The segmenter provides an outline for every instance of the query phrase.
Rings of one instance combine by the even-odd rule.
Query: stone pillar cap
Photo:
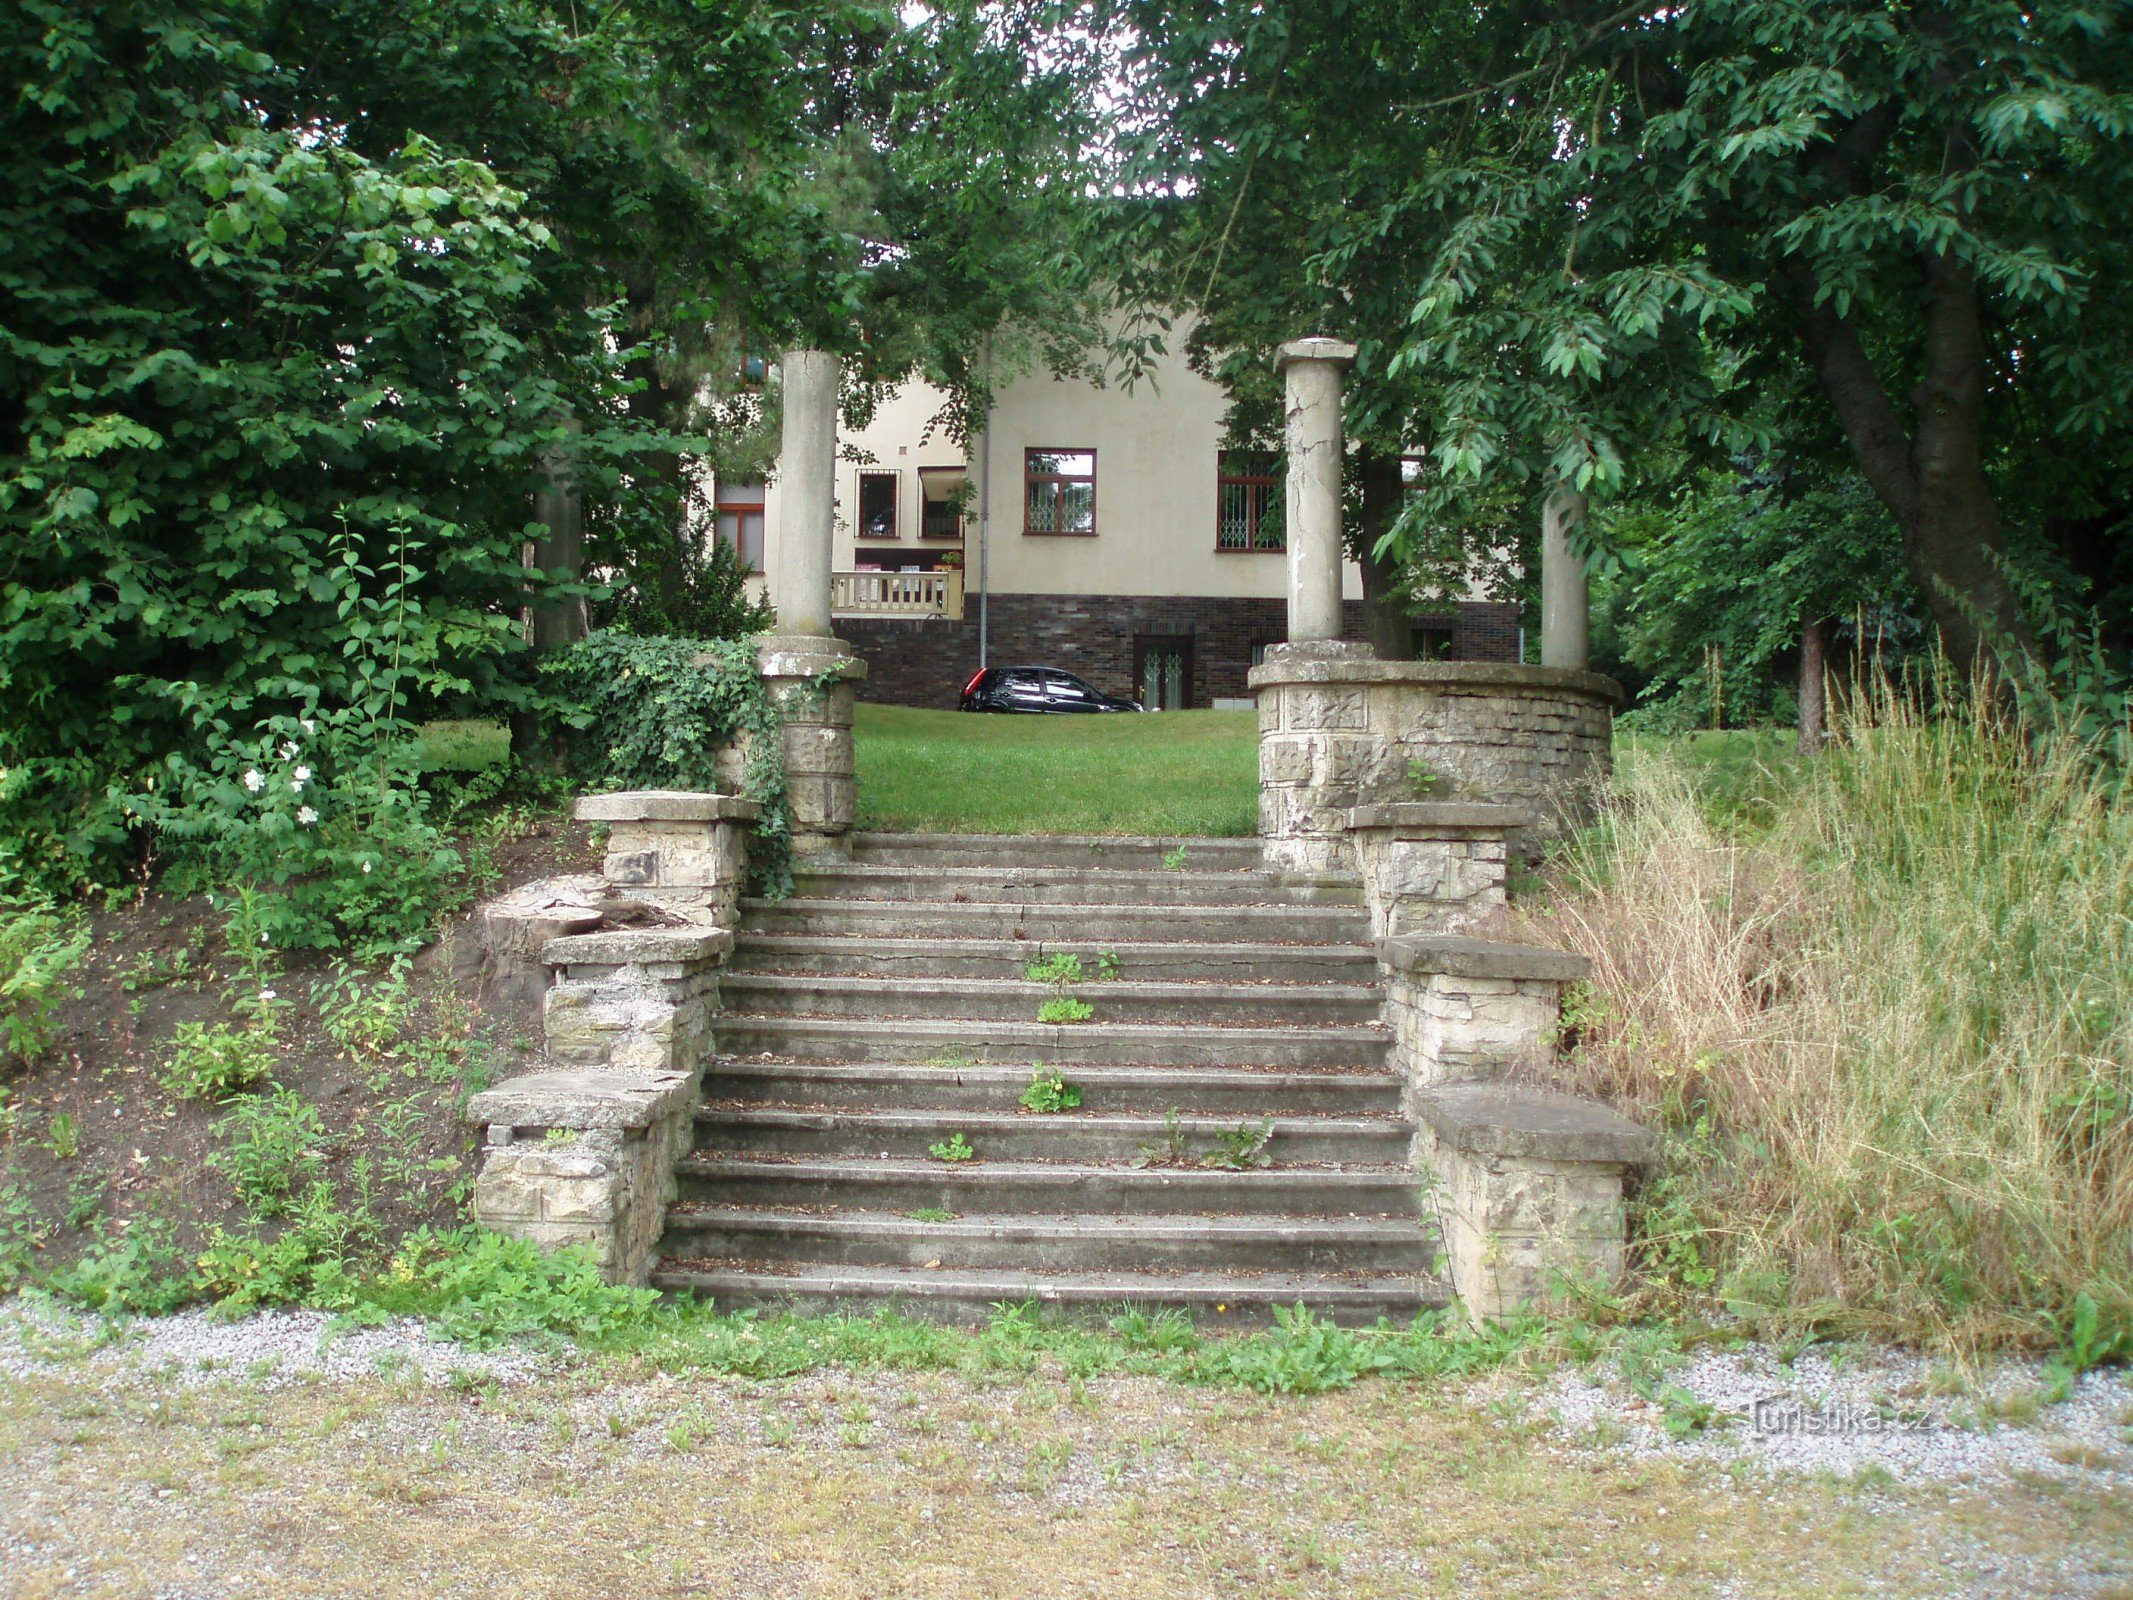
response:
[[[575,802],[574,815],[578,821],[617,822],[662,821],[677,822],[756,821],[762,813],[759,801],[717,792],[648,790],[614,792],[582,796]]]
[[[550,940],[542,949],[542,961],[551,966],[633,966],[692,963],[719,960],[732,949],[733,934],[725,928],[698,924],[683,926],[622,929],[567,935]]]
[[[1359,348],[1353,343],[1328,337],[1308,337],[1283,343],[1278,350],[1275,363],[1277,373],[1296,361],[1328,361],[1349,365],[1355,361]]]
[[[1399,935],[1382,940],[1379,945],[1380,962],[1394,970],[1480,979],[1577,981],[1588,977],[1592,966],[1587,958],[1575,953],[1513,943],[1488,941],[1451,935]]]
[[[582,1130],[647,1127],[695,1098],[695,1076],[688,1072],[605,1068],[577,1068],[540,1071],[509,1079],[471,1098],[466,1109],[467,1122],[477,1126],[558,1127]]]
[[[1653,1159],[1656,1142],[1647,1130],[1606,1106],[1563,1093],[1514,1084],[1480,1083],[1442,1086],[1416,1097],[1416,1115],[1446,1145],[1462,1154],[1614,1166],[1639,1166]]]
[[[1347,827],[1353,831],[1380,829],[1430,831],[1441,830],[1465,833],[1510,832],[1534,825],[1536,818],[1528,809],[1519,806],[1482,802],[1420,801],[1376,804],[1352,808],[1347,815]]]

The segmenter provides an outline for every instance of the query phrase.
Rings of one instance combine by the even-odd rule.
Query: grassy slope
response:
[[[969,714],[861,704],[856,717],[860,826],[887,830],[1245,836],[1256,828],[1256,713],[1199,711],[1138,715],[1025,717]]]

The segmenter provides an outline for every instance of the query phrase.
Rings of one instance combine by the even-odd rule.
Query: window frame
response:
[[[712,536],[714,541],[727,544],[748,573],[755,575],[765,573],[767,566],[767,497],[751,501],[715,500],[712,509]],[[747,556],[745,537],[746,518],[752,514],[757,520],[758,541],[762,548],[762,559],[750,563]],[[730,515],[734,521],[730,537],[725,524]]]
[[[1023,533],[1025,537],[1092,538],[1097,536],[1097,491],[1098,451],[1093,447],[1024,447]],[[1031,488],[1040,482],[1063,487],[1057,501],[1064,521],[1064,485],[1086,483],[1089,491],[1089,526],[1085,529],[1030,527]],[[1089,463],[1088,474],[1036,473],[1031,470],[1031,458],[1041,456],[1068,456],[1087,456]]]
[[[1280,543],[1268,544],[1260,541],[1260,531],[1267,513],[1272,510],[1271,496],[1282,489],[1283,479],[1278,467],[1280,452],[1218,450],[1217,457],[1215,552],[1221,555],[1286,553],[1286,524],[1283,518]],[[1223,491],[1233,486],[1246,489],[1265,488],[1268,492],[1267,502],[1261,509],[1253,510],[1253,499],[1247,494],[1247,542],[1242,544],[1223,544]],[[1241,473],[1228,470],[1229,457],[1244,455],[1270,456],[1278,469],[1264,473]]]
[[[892,468],[861,468],[857,474],[853,520],[854,539],[856,543],[869,544],[893,543],[901,541],[901,490],[900,471]],[[865,504],[868,479],[887,479],[889,483],[890,532],[885,534],[866,532]]]
[[[954,508],[954,532],[934,533],[927,530],[928,505],[954,503],[931,501],[926,494],[926,481],[929,476],[960,475],[967,485],[970,471],[966,466],[943,465],[939,466],[921,466],[916,469],[920,490],[917,538],[923,544],[941,545],[964,542],[967,537],[967,512],[961,507]]]

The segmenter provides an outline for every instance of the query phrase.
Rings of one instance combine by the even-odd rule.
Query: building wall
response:
[[[1194,640],[1191,703],[1204,709],[1217,699],[1244,699],[1253,648],[1285,637],[1285,601],[1221,596],[1158,597],[995,594],[989,604],[989,660],[996,665],[1038,664],[1071,670],[1109,693],[1133,695],[1134,642],[1138,636],[1188,637]],[[870,667],[861,697],[874,702],[925,707],[952,707],[978,666],[978,620],[974,598],[963,622],[847,618],[837,621],[838,633]],[[1515,604],[1468,601],[1441,619],[1453,628],[1452,655],[1461,659],[1495,661],[1518,660],[1519,610]],[[1362,628],[1361,603],[1353,600],[1346,605],[1345,632],[1359,638]]]

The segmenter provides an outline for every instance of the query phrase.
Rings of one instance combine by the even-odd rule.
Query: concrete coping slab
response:
[[[866,662],[853,654],[849,645],[833,636],[765,634],[758,637],[756,642],[760,672],[767,677],[816,678],[832,672],[840,681],[863,682],[869,674]]]
[[[1575,953],[1532,946],[1447,935],[1399,935],[1379,941],[1378,953],[1381,964],[1398,971],[1479,979],[1578,981],[1590,976],[1590,960]]]
[[[1421,801],[1377,804],[1357,807],[1347,813],[1347,827],[1352,831],[1385,830],[1416,833],[1425,836],[1447,833],[1505,835],[1535,825],[1537,818],[1524,807],[1481,802]]]
[[[646,1128],[692,1105],[697,1090],[694,1075],[688,1072],[594,1068],[543,1070],[507,1080],[471,1098],[466,1111],[467,1122],[477,1126],[564,1128],[577,1130]]]
[[[542,949],[542,960],[552,966],[590,965],[609,966],[671,964],[711,961],[722,957],[732,948],[733,932],[717,926],[693,925],[689,926],[619,929],[571,935],[550,940]]]
[[[1605,675],[1581,669],[1545,667],[1517,663],[1385,661],[1366,655],[1277,652],[1270,649],[1263,664],[1250,670],[1247,681],[1252,690],[1292,685],[1379,685],[1404,684],[1451,693],[1527,694],[1579,699],[1613,706],[1627,697],[1620,684]]]
[[[613,792],[579,797],[573,810],[576,820],[615,823],[655,821],[678,822],[756,821],[762,814],[761,802],[725,793],[666,790]]]
[[[1352,365],[1358,354],[1358,347],[1354,343],[1329,337],[1315,336],[1289,341],[1278,347],[1275,365],[1278,372],[1293,362],[1313,360],[1333,361],[1346,365]]]
[[[1653,1158],[1657,1142],[1647,1130],[1606,1106],[1566,1094],[1514,1084],[1481,1083],[1443,1086],[1416,1097],[1417,1115],[1445,1145],[1462,1154],[1613,1166],[1640,1166]]]

